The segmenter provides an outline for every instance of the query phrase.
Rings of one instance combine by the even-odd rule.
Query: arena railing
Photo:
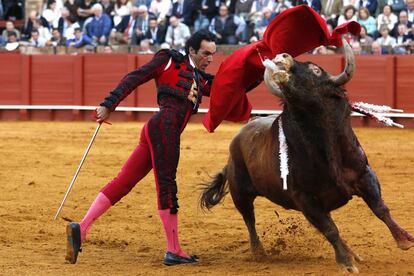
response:
[[[67,105],[0,105],[0,110],[71,110],[88,111],[92,111],[96,109],[96,106],[89,106]],[[158,112],[160,108],[154,107],[117,107],[115,111],[120,112]],[[257,109],[253,109],[251,113],[253,115],[265,116],[266,115],[278,115],[282,113],[282,110],[273,110]],[[381,115],[388,117],[397,118],[414,118],[414,113],[381,113]],[[356,117],[363,117],[366,116],[355,112],[352,112],[351,116]],[[205,114],[209,110],[205,108],[201,108],[197,112]]]

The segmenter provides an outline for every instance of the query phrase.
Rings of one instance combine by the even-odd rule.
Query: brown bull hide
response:
[[[285,208],[298,210],[324,235],[334,248],[338,265],[350,272],[359,272],[353,262],[360,259],[341,238],[337,228],[330,215],[331,211],[344,205],[355,195],[362,197],[373,213],[386,224],[400,248],[406,250],[414,245],[414,238],[397,224],[391,217],[389,210],[382,200],[379,182],[375,174],[368,164],[367,158],[351,127],[350,117],[351,109],[345,92],[334,79],[315,64],[293,61],[290,67],[282,62],[275,64],[289,76],[282,77],[283,81],[274,80],[282,92],[283,111],[280,117],[271,116],[252,120],[235,136],[230,146],[230,155],[228,163],[204,188],[200,201],[201,207],[209,209],[221,201],[229,189],[235,205],[242,215],[248,229],[252,251],[256,254],[263,253],[263,248],[256,232],[253,202],[257,196],[263,196]],[[288,190],[283,190],[280,175],[278,130],[278,119],[282,120],[288,148],[289,163]]]

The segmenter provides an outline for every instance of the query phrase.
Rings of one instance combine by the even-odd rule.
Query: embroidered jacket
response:
[[[156,53],[151,61],[139,68],[127,74],[120,82],[117,87],[110,92],[110,93],[100,105],[109,108],[112,112],[116,108],[121,101],[140,85],[152,79],[155,79],[157,90],[157,94],[158,104],[162,97],[175,97],[184,101],[189,101],[187,98],[194,80],[198,86],[197,100],[194,107],[194,113],[196,113],[199,105],[203,96],[209,96],[213,77],[212,75],[199,71],[192,66],[189,57],[183,55],[177,51],[173,50],[161,50]]]

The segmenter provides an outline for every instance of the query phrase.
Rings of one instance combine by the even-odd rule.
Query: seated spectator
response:
[[[360,25],[365,27],[366,31],[370,36],[374,36],[376,34],[377,30],[376,22],[375,18],[371,16],[367,8],[363,7],[358,10],[358,17],[357,21]]]
[[[114,26],[116,26],[121,22],[122,18],[131,14],[132,5],[130,1],[128,0],[116,0],[116,2],[114,6],[114,13],[113,18]]]
[[[194,32],[196,32],[202,29],[207,29],[209,28],[210,22],[218,13],[219,5],[220,1],[210,0],[196,0],[194,7],[195,11]]]
[[[261,11],[262,13],[263,8],[267,8],[273,11],[275,7],[275,1],[269,0],[254,0],[250,13],[249,17],[252,17],[261,16]],[[220,6],[221,8],[221,5]]]
[[[414,28],[411,28],[408,33],[405,37],[405,41],[408,43],[414,42]]]
[[[141,40],[139,47],[140,47],[138,53],[139,54],[153,54],[154,52],[150,49],[150,45],[149,40],[145,39]]]
[[[96,46],[95,42],[89,37],[85,34],[83,34],[80,28],[76,28],[74,34],[74,38],[66,40],[66,46],[71,46],[75,48],[80,48],[87,45],[91,45],[92,47]]]
[[[114,8],[114,2],[113,2],[110,0],[101,0],[100,3],[101,4],[103,8],[103,12],[109,16],[113,23],[113,16],[115,15]]]
[[[236,0],[235,5],[235,15],[236,15],[242,18],[246,21],[249,21],[249,17],[250,13],[254,0]]]
[[[47,41],[48,40],[43,37],[41,37],[38,30],[37,29],[33,29],[31,35],[31,37],[29,41],[31,46],[33,46],[37,48],[44,48],[46,45]]]
[[[158,19],[158,23],[165,24],[167,23],[167,16],[170,12],[172,8],[172,1],[170,0],[152,0],[149,8],[149,12],[153,13]]]
[[[9,33],[14,32],[18,40],[19,38],[20,40],[21,35],[19,30],[16,29],[13,22],[11,21],[7,21],[6,23],[6,27],[3,31],[2,34],[2,38],[3,36],[4,40],[7,40],[8,36]]]
[[[407,47],[409,42],[407,38],[407,35],[408,33],[406,25],[402,24],[401,23],[398,27],[397,36],[395,36],[396,41],[396,45],[393,48],[393,53],[398,54],[406,54],[408,49],[408,47]]]
[[[192,0],[178,0],[173,4],[172,9],[171,16],[174,16],[178,18],[181,22],[185,24],[189,27],[192,27],[194,24],[194,19],[195,21],[194,14],[195,11],[194,6],[194,1]]]
[[[306,4],[307,5],[313,9],[318,13],[321,13],[322,5],[320,0],[293,0],[292,3],[293,6],[297,6],[302,4]],[[344,3],[344,6],[351,4],[352,3],[348,3],[345,5]],[[351,0],[354,1],[359,2],[356,0]]]
[[[131,8],[131,14],[124,16],[119,24],[115,28],[111,33],[111,44],[121,44],[138,45],[141,40],[145,37],[145,34],[148,28],[150,17],[146,6],[135,7],[135,6]]]
[[[7,51],[12,51],[16,50],[19,46],[18,38],[17,37],[16,33],[12,31],[13,32],[8,32],[8,38],[5,44],[5,47]]]
[[[412,21],[411,23],[408,19],[408,16],[407,11],[404,10],[400,12],[398,17],[398,21],[394,26],[392,30],[390,31],[390,35],[394,36],[394,38],[397,34],[398,32],[398,26],[401,24],[405,25],[408,33],[412,26]]]
[[[392,29],[397,22],[398,20],[397,16],[393,13],[390,5],[385,5],[382,13],[378,15],[377,20],[377,29],[379,32],[381,28],[384,24],[390,31]]]
[[[359,42],[358,41],[354,41],[351,45],[352,50],[355,56],[356,55],[361,55],[362,53],[362,48]]]
[[[97,3],[97,4],[93,5],[92,10],[94,16],[90,22],[86,26],[86,33],[96,44],[105,45],[109,42],[108,41],[109,35],[112,27],[112,23],[110,18],[107,14],[103,13],[103,9],[101,5]]]
[[[210,24],[210,31],[217,36],[217,44],[232,44],[234,45],[238,43],[240,36],[243,32],[246,26],[244,20],[237,16],[228,13],[228,8],[224,3],[220,7],[218,16],[214,17]]]
[[[371,47],[364,49],[358,41],[353,41],[351,45],[353,51],[355,55],[369,55],[371,50]]]
[[[89,18],[93,16],[92,6],[96,4],[98,2],[95,0],[78,0],[78,7],[77,12],[78,22],[82,29],[85,22],[88,18]]]
[[[406,10],[407,7],[405,1],[403,0],[389,0],[388,3],[391,7],[394,13],[397,14],[404,10]]]
[[[7,32],[7,38],[6,43],[15,43],[19,41],[17,34],[15,31],[11,31]]]
[[[164,26],[158,24],[157,19],[154,17],[149,19],[149,27],[146,33],[145,38],[148,39],[150,44],[156,46],[158,46],[162,44],[165,40],[165,31],[166,33]]]
[[[66,46],[66,38],[63,37],[60,32],[58,28],[54,28],[52,31],[52,38],[48,41],[47,45],[50,46],[55,46],[53,47],[60,46]]]
[[[380,43],[376,41],[374,41],[371,46],[371,54],[374,55],[379,55],[388,54],[388,50],[382,47]]]
[[[165,40],[171,47],[175,49],[182,50],[185,44],[185,42],[191,34],[190,35],[190,31],[189,27],[179,21],[179,19],[174,16],[171,16],[169,21],[169,25],[166,33]],[[163,25],[158,25],[161,26]]]
[[[36,29],[40,37],[46,41],[50,40],[52,36],[50,31],[49,28],[46,27],[42,25],[42,20],[40,19],[38,19],[34,22],[33,29]]]
[[[0,36],[0,47],[2,47],[6,45],[6,40],[2,37],[4,36]],[[1,9],[0,11],[1,13]]]
[[[378,2],[377,0],[360,0],[359,3],[359,8],[363,7],[367,8],[370,13],[371,14],[375,14],[376,10],[377,10]]]
[[[165,40],[167,43],[171,45],[171,48],[177,49],[179,50],[184,48],[186,40],[191,36],[189,27],[179,21],[175,16],[171,16],[169,20],[170,24],[167,30]]]
[[[61,11],[57,9],[57,5],[55,0],[48,0],[46,6],[46,8],[47,9],[43,10],[42,15],[47,21],[50,29],[58,26],[58,22],[61,15]]]
[[[359,35],[356,40],[357,41],[359,42],[363,52],[369,53],[371,48],[371,46],[374,41],[374,39],[370,36],[367,33],[366,27],[362,25],[361,27],[361,31]]]
[[[381,46],[383,49],[387,49],[388,51],[386,52],[390,53],[390,51],[396,44],[396,39],[389,35],[389,30],[387,26],[383,26],[382,28],[381,26],[380,32],[381,36],[375,40],[381,45]]]
[[[134,29],[134,34],[132,37],[131,41],[131,45],[139,45],[140,41],[145,38],[145,35],[149,27],[149,21],[151,17],[155,18],[153,14],[148,13],[148,8],[143,5],[138,7],[138,15]]]
[[[31,33],[37,20],[40,20],[42,26],[49,28],[49,27],[48,23],[46,19],[39,15],[39,13],[35,11],[31,11],[23,29],[22,35],[22,39],[26,40],[28,41],[31,37]]]
[[[341,13],[343,6],[342,0],[321,0],[321,15],[326,19],[327,23],[335,27],[337,26],[337,19]]]
[[[78,16],[77,12],[78,8],[78,1],[74,0],[66,0],[64,4],[64,7],[68,10],[70,15],[74,17],[76,22],[78,20]]]
[[[259,38],[257,39],[262,39],[265,31],[270,22],[272,21],[275,16],[275,13],[271,13],[273,12],[268,8],[263,8],[262,13],[263,14],[260,19],[256,22],[254,30],[255,35]]]
[[[61,10],[61,15],[59,19],[58,20],[58,24],[53,28],[58,28],[60,33],[63,34],[66,30],[69,25],[67,21],[68,16],[70,16],[70,14],[69,10],[65,7],[64,6]]]
[[[62,29],[64,29],[62,35],[66,40],[71,39],[73,39],[75,35],[74,34],[76,28],[80,28],[80,26],[78,22],[76,21],[76,17],[69,15],[69,16],[65,18],[65,24],[67,24],[67,27]]]
[[[337,23],[337,25],[339,25],[350,22],[351,21],[357,21],[356,10],[353,5],[349,5],[345,7],[343,12],[339,17]]]
[[[283,11],[281,10],[287,9],[291,7],[292,7],[292,3],[288,0],[276,0],[275,3],[273,11],[277,14],[278,14]]]

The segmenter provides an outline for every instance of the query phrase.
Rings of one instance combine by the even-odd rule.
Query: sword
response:
[[[54,217],[54,220],[56,220],[60,213],[75,182],[82,166],[94,141],[97,135],[102,123],[99,123],[95,130],[95,131],[84,154],[82,159],[73,178],[69,186],[59,208],[56,213]]]

